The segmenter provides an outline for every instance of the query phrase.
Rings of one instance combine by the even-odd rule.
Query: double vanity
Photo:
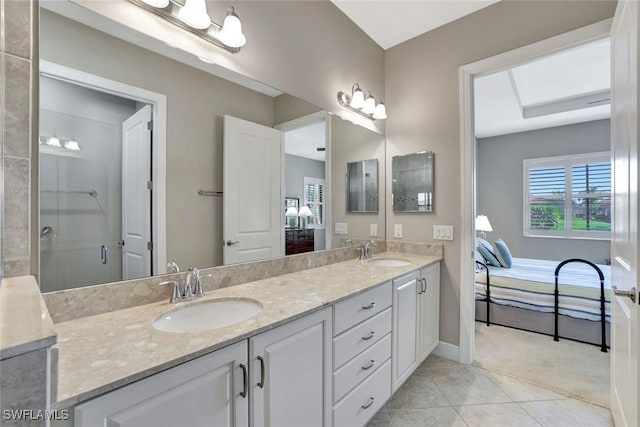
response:
[[[428,255],[386,252],[376,254],[369,260],[352,259],[213,290],[205,283],[206,296],[175,304],[169,303],[170,289],[162,301],[59,322],[54,325],[57,336],[57,371],[53,375],[52,409],[73,411],[75,426],[206,425],[351,426],[364,425],[381,407],[438,344],[439,294],[439,262],[442,258],[442,248],[434,245]]]

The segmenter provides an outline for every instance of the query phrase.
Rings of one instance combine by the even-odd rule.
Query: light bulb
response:
[[[141,0],[145,3],[153,7],[158,8],[164,8],[168,6],[169,4],[169,0]]]
[[[207,29],[211,24],[211,19],[207,13],[205,0],[186,0],[185,5],[179,10],[178,15],[179,19],[189,26],[198,29]]]
[[[352,92],[352,95],[351,100],[349,105],[354,108],[359,109],[363,107],[365,103],[364,94],[357,83],[356,83]]]
[[[51,136],[53,137],[49,137],[47,141],[47,145],[54,147],[58,147],[58,148],[62,147],[62,146],[59,139],[55,136]]]
[[[239,48],[245,45],[246,41],[246,38],[242,32],[241,22],[233,7],[230,7],[224,20],[222,28],[218,34],[218,38],[226,45],[233,48]]]
[[[373,118],[376,119],[386,119],[387,117],[385,104],[381,102],[375,107],[375,111],[373,114]]]
[[[366,98],[366,99],[362,108],[362,112],[363,112],[370,115],[374,113],[376,109],[376,103],[374,98],[370,95]]]

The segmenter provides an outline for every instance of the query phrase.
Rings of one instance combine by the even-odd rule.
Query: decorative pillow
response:
[[[479,237],[476,237],[476,246],[477,248],[479,244],[480,245],[484,247],[491,252],[494,253],[494,250],[491,244],[486,240]]]
[[[487,264],[492,266],[501,267],[501,265],[494,253],[486,248],[484,245],[478,245],[476,248],[481,255],[485,258]]]
[[[512,268],[512,256],[508,247],[502,239],[497,239],[495,243],[500,260],[503,265],[508,268]]]
[[[484,257],[479,253],[477,249],[474,252],[475,259],[476,263],[475,262],[476,271],[480,271],[485,269],[479,264],[477,263],[479,262],[483,264],[486,264],[486,261]]]

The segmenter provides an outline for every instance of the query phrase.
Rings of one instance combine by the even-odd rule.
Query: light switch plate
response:
[[[434,225],[433,228],[433,239],[436,240],[453,240],[453,226],[448,226]]]
[[[378,230],[377,229],[377,224],[370,224],[370,237],[377,237]]]
[[[348,227],[347,223],[335,223],[334,230],[335,234],[340,235],[346,235],[348,232]]]
[[[394,238],[402,238],[403,236],[403,228],[402,224],[394,224]]]

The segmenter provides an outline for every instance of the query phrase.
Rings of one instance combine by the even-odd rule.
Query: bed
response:
[[[609,341],[610,302],[611,298],[610,267],[606,265],[596,265],[603,272],[604,296],[604,329],[601,323],[601,288],[600,279],[596,270],[583,262],[573,262],[563,265],[558,275],[558,327],[555,326],[555,271],[559,263],[555,261],[521,258],[512,258],[511,268],[497,267],[478,261],[475,282],[476,308],[476,320],[506,326],[552,335],[559,333],[561,337],[599,345],[605,351]]]

